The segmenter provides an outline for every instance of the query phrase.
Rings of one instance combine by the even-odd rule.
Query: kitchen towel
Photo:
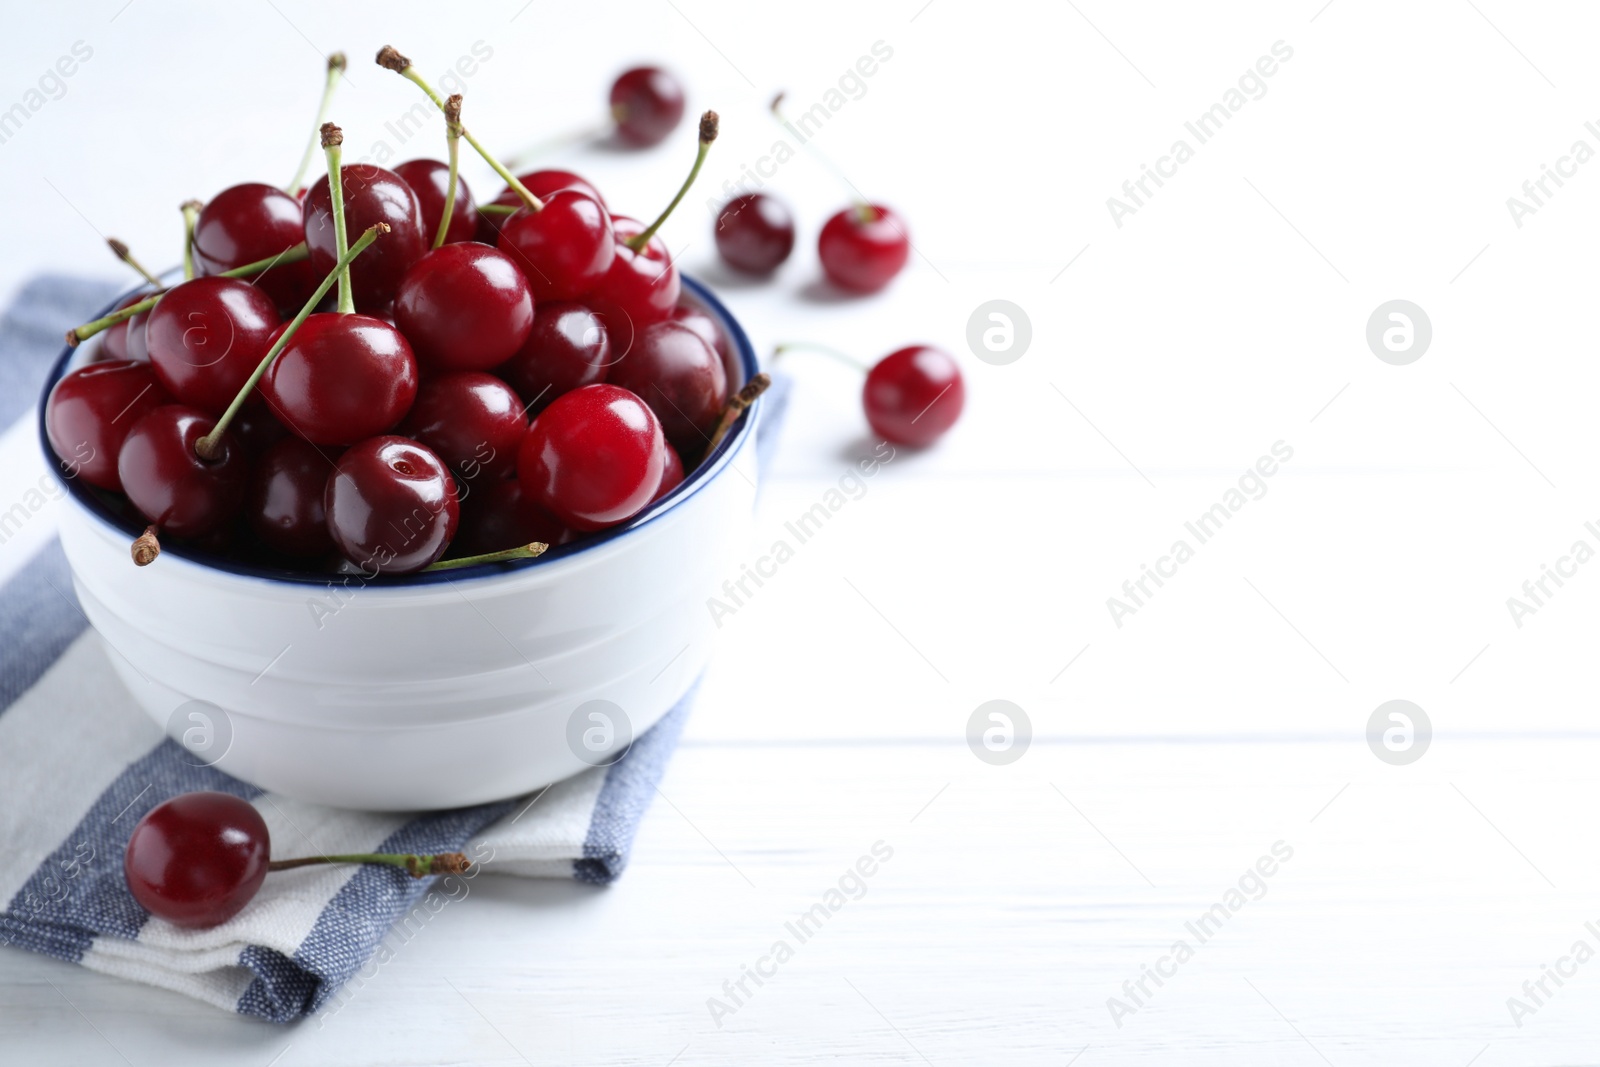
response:
[[[283,1023],[337,1009],[339,989],[385,949],[386,938],[409,935],[443,909],[469,896],[473,878],[488,874],[564,878],[603,885],[621,875],[637,829],[693,704],[693,689],[621,759],[516,800],[419,815],[369,814],[317,807],[269,794],[196,761],[136,707],[111,668],[111,651],[86,623],[58,543],[51,540],[0,592],[0,856],[0,942],[72,961],[99,971],[184,993],[224,1009]],[[215,789],[246,798],[260,811],[283,855],[463,851],[475,862],[472,873],[417,880],[394,868],[374,866],[311,867],[271,874],[254,900],[232,921],[208,930],[182,929],[147,915],[132,899],[123,876],[122,853],[135,823],[171,795]],[[0,418],[33,420],[32,405],[66,328],[110,301],[110,287],[54,275],[31,282],[0,320]],[[780,380],[767,395],[757,450],[769,456],[786,396]]]

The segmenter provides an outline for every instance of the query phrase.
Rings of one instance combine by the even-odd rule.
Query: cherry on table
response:
[[[147,413],[171,401],[148,363],[123,360],[97,362],[67,373],[53,388],[46,403],[45,420],[48,438],[64,472],[103,489],[121,491],[122,484],[118,475],[118,457],[129,431]]]
[[[602,529],[628,520],[649,504],[659,486],[665,462],[662,429],[651,408],[632,392],[604,382],[579,388],[559,397],[534,420],[520,447],[517,476],[530,497],[566,525],[582,532]]]
[[[398,164],[393,170],[416,194],[421,208],[422,232],[430,244],[438,229],[448,194],[449,168],[447,163],[430,159],[417,159]],[[448,244],[475,240],[479,220],[477,206],[465,181],[458,173],[456,196],[444,242]]]
[[[401,574],[416,572],[437,561],[445,553],[459,523],[459,504],[455,482],[443,461],[425,445],[396,435],[371,437],[352,446],[341,456],[325,488],[325,506],[329,532],[343,556],[366,573]]]
[[[894,351],[879,361],[869,371],[863,389],[863,403],[868,420],[874,431],[891,442],[916,447],[929,446],[956,422],[964,406],[964,382],[956,361],[945,351],[931,346],[913,345]]]
[[[402,419],[415,399],[418,387],[418,366],[408,341],[396,328],[374,317],[358,314],[325,313],[308,316],[258,384],[274,413],[293,432],[318,445],[346,445],[387,432]]]
[[[124,854],[124,873],[131,895],[147,912],[182,927],[209,927],[228,921],[246,906],[260,888],[270,863],[270,839],[265,821],[250,803],[233,795],[216,792],[194,792],[174,797],[149,811],[134,828]]]
[[[476,484],[463,499],[459,532],[451,544],[450,555],[456,558],[497,552],[539,541],[553,547],[571,541],[573,533],[531,499],[517,478]]]
[[[412,266],[399,285],[393,307],[396,324],[412,346],[418,361],[431,371],[487,370],[513,357],[526,340],[534,322],[534,300],[528,282],[515,262],[503,252],[474,242],[446,244],[427,253]]]
[[[617,253],[611,218],[598,202],[581,193],[564,189],[543,201],[543,206],[536,210],[526,208],[509,217],[501,227],[496,246],[516,263],[526,278],[536,301],[576,299],[595,288],[607,275]]]
[[[518,449],[529,425],[521,399],[509,385],[493,375],[477,371],[462,371],[439,375],[423,382],[409,413],[397,431],[427,446],[465,481],[475,484],[503,479],[514,472]]]
[[[629,390],[647,403],[660,421],[666,440],[682,455],[697,455],[705,448],[729,398],[726,371],[720,355],[693,330],[676,322],[666,321],[647,326],[639,334],[633,347],[609,370],[608,382]]]
[[[406,272],[428,250],[433,235],[423,231],[421,203],[409,185],[392,171],[370,164],[354,163],[341,167],[341,182],[345,203],[346,233],[358,235],[378,222],[390,226],[383,240],[363,254],[350,268],[354,299],[359,310],[377,309],[389,304]],[[328,178],[326,174],[309,188],[304,201],[304,238],[308,245],[312,272],[319,279],[333,270],[337,256]]]
[[[904,266],[909,256],[910,246],[907,228],[897,214],[880,205],[861,204],[838,212],[827,221],[819,237],[818,251],[824,272],[829,281],[843,289],[859,293],[875,292],[885,287]]]
[[[118,457],[118,478],[130,502],[163,533],[186,539],[202,538],[225,529],[239,513],[249,471],[243,449],[230,431],[221,434],[213,459],[202,459],[196,452],[196,443],[216,426],[217,419],[203,410],[180,404],[167,404],[150,410],[127,432]]]
[[[609,101],[618,136],[626,143],[638,147],[652,146],[664,140],[681,121],[685,107],[685,94],[681,85],[673,75],[659,67],[645,66],[627,70],[616,78],[610,91]]]
[[[601,319],[589,308],[579,303],[565,301],[540,303],[536,309],[533,326],[522,348],[494,372],[515,389],[530,412],[536,415],[558,397],[579,387],[603,381],[612,360],[609,336]]]
[[[723,260],[735,269],[752,274],[770,274],[789,257],[795,243],[795,229],[792,214],[780,200],[762,193],[752,193],[735,197],[724,206],[717,218],[714,234],[717,248]]]
[[[217,277],[201,277],[175,285],[150,312],[144,332],[153,369],[167,391],[180,402],[220,415],[230,404],[262,360],[280,323],[276,307],[265,291],[244,281]]]
[[[269,184],[252,182],[232,186],[215,195],[200,212],[195,225],[194,242],[195,258],[202,274],[213,275],[275,256],[305,240],[302,202]],[[279,309],[297,308],[306,301],[319,279],[308,259],[275,266],[252,277],[248,282],[265,292]]]
[[[292,434],[283,438],[265,450],[256,461],[244,503],[245,516],[258,538],[272,551],[296,558],[313,558],[332,554],[334,545],[327,526],[324,498],[326,486],[338,455],[338,450],[323,450]]]

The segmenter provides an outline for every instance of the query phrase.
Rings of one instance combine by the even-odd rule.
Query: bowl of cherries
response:
[[[68,494],[60,534],[80,602],[136,703],[179,741],[203,723],[206,761],[250,783],[312,802],[374,810],[445,808],[519,795],[614,758],[686,694],[710,657],[714,627],[704,604],[736,562],[752,521],[757,475],[753,444],[765,380],[743,330],[708,289],[679,273],[657,231],[669,209],[649,225],[613,212],[596,187],[567,170],[512,174],[463,127],[460,96],[442,100],[401,54],[385,47],[378,62],[418,85],[444,113],[448,158],[384,166],[342,162],[342,130],[318,125],[328,174],[304,186],[245,182],[185,208],[183,267],[124,297],[75,331],[48,380],[39,429]],[[457,170],[460,140],[482,154],[508,186],[494,202],[476,202]],[[716,113],[705,113],[691,182],[716,134]],[[650,112],[653,79],[625,100],[635,121]],[[330,59],[329,87],[344,60]]]

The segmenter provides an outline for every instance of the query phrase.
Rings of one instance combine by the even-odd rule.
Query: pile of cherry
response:
[[[423,158],[394,168],[341,161],[342,131],[321,121],[344,58],[331,56],[319,127],[328,176],[301,185],[316,139],[287,191],[262,183],[235,184],[203,204],[187,203],[183,282],[135,294],[109,315],[67,333],[71,345],[103,333],[95,360],[63,376],[46,403],[46,430],[63,469],[99,490],[105,504],[147,530],[133,545],[136,562],[150,563],[168,537],[222,556],[298,570],[357,569],[372,576],[528,556],[631,519],[678,486],[715,447],[766,383],[764,374],[730,396],[727,339],[714,320],[683,292],[677,269],[657,230],[693,182],[717,133],[717,115],[704,113],[693,171],[665,211],[650,225],[611,212],[598,188],[568,170],[539,170],[515,176],[465,130],[459,95],[443,101],[403,55],[386,46],[376,60],[421,87],[445,115],[449,163]],[[961,382],[952,359],[936,349],[917,347],[894,353],[872,370],[863,399],[877,432],[902,443],[927,444],[953,422],[961,408]],[[886,209],[846,212],[822,234],[824,267],[842,286],[880,288],[905,262],[905,247],[885,258]],[[683,118],[683,90],[661,69],[640,67],[619,77],[610,96],[618,139],[638,146],[660,142]],[[733,206],[717,242],[731,264],[757,270],[771,212]],[[477,203],[458,173],[458,141],[466,140],[508,184],[494,201]]]

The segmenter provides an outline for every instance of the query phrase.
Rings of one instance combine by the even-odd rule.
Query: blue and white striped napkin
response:
[[[603,886],[621,875],[637,828],[688,716],[693,690],[612,767],[596,768],[518,800],[421,815],[367,814],[317,807],[263,792],[210,767],[198,766],[135,706],[114,674],[108,651],[80,611],[60,544],[50,541],[0,592],[0,856],[0,942],[80,963],[96,970],[186,994],[225,1009],[284,1023],[336,1008],[338,989],[380,950],[398,921],[409,930],[469,895],[472,879],[482,873],[573,879]],[[418,881],[393,868],[374,866],[315,867],[273,873],[255,899],[232,921],[210,930],[184,930],[143,913],[126,888],[121,858],[129,835],[143,814],[174,794],[215,789],[249,799],[263,815],[280,855],[462,851],[476,864],[473,873]],[[32,417],[32,404],[64,330],[108,301],[110,290],[74,279],[44,278],[31,283],[0,321],[0,426]],[[782,405],[769,400],[762,428],[763,456],[770,446]]]

